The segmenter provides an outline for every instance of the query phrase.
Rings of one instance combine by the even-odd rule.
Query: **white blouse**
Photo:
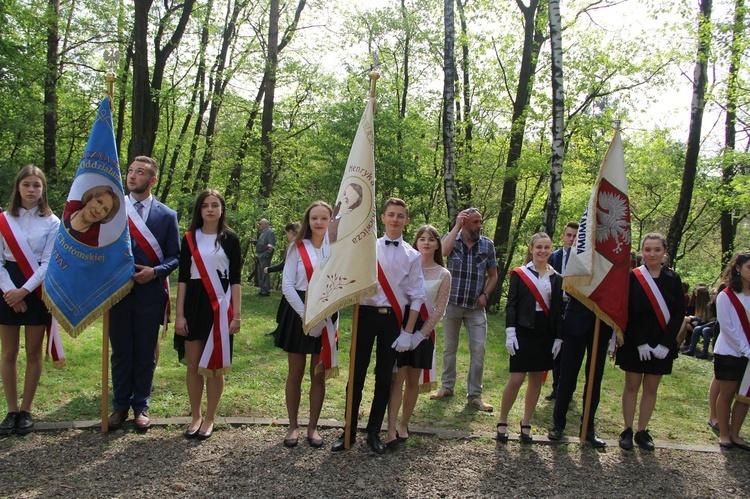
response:
[[[39,208],[35,207],[30,210],[19,208],[19,217],[14,217],[26,239],[37,261],[40,265],[31,277],[22,287],[31,293],[43,282],[48,266],[54,244],[54,240],[60,224],[59,218],[53,214],[48,216],[38,216]],[[5,261],[17,261],[6,243],[4,237],[0,236],[0,287],[3,293],[17,288],[11,279],[5,267]],[[6,211],[6,217],[12,217],[10,213]]]

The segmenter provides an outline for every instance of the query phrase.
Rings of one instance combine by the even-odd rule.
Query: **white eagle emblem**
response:
[[[601,192],[598,198],[597,215],[597,230],[596,235],[597,243],[602,243],[611,237],[615,239],[616,246],[613,250],[614,253],[619,253],[622,249],[622,244],[629,244],[631,240],[630,225],[626,218],[627,208],[625,199],[617,194],[608,192]]]

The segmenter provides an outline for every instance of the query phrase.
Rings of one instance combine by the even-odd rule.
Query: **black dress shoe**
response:
[[[548,439],[552,441],[557,441],[561,440],[563,432],[563,430],[559,428],[555,427],[553,427],[548,433]]]
[[[635,433],[634,438],[635,443],[644,450],[650,452],[654,451],[655,447],[652,438],[647,430],[642,430]]]
[[[398,448],[401,442],[397,438],[395,439],[385,443],[385,447],[392,452],[395,452]]]
[[[188,429],[184,432],[184,437],[187,439],[195,439],[199,430],[199,428],[197,428],[193,430]]]
[[[288,448],[293,448],[297,446],[298,444],[298,438],[294,438],[292,439],[284,439],[283,441],[283,445]]]
[[[554,391],[549,394],[550,395],[545,396],[545,400],[550,401],[555,400],[556,398],[556,392]]]
[[[367,442],[372,451],[378,454],[385,454],[386,450],[386,447],[381,440],[377,432],[369,432],[367,438]]]
[[[308,436],[307,441],[310,447],[315,448],[319,448],[323,446],[324,442],[322,438],[318,439],[312,438]]]
[[[585,440],[594,448],[597,449],[606,447],[606,442],[593,432],[589,432],[587,435]]]
[[[0,425],[0,436],[6,436],[11,434],[16,431],[16,425],[18,414],[18,412],[8,412],[4,420]]]
[[[337,452],[341,451],[346,450],[345,445],[345,435],[343,432],[342,434],[331,447],[331,452]],[[356,442],[356,435],[352,434],[350,438],[350,446]]]
[[[29,412],[27,411],[18,411],[16,418],[16,433],[19,435],[25,435],[33,431],[34,423]]]
[[[195,438],[198,440],[203,441],[208,439],[212,437],[213,431],[213,425],[210,430],[206,432],[197,431]]]
[[[619,445],[622,449],[627,450],[631,450],[633,447],[633,432],[631,427],[628,427],[620,434]]]
[[[405,437],[400,436],[397,429],[397,439],[398,443],[402,443],[408,440],[410,433],[408,427],[407,425],[407,436]]]

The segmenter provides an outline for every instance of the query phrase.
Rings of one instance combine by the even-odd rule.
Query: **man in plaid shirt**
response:
[[[469,405],[481,411],[493,411],[493,406],[484,402],[481,397],[487,328],[487,321],[485,309],[489,295],[496,286],[498,278],[494,246],[492,240],[481,235],[482,215],[477,208],[470,208],[460,213],[452,230],[442,239],[443,251],[447,258],[447,266],[452,278],[450,295],[444,321],[444,338],[443,367],[441,379],[441,388],[430,398],[439,399],[453,395],[456,379],[456,356],[461,325],[465,325],[469,340],[470,362],[467,384],[467,396]]]

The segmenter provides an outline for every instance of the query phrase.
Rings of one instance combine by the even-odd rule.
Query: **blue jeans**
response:
[[[715,323],[706,324],[697,326],[693,329],[689,351],[694,353],[696,351],[697,345],[701,337],[703,338],[703,346],[702,355],[707,357],[708,349],[712,337]]]

